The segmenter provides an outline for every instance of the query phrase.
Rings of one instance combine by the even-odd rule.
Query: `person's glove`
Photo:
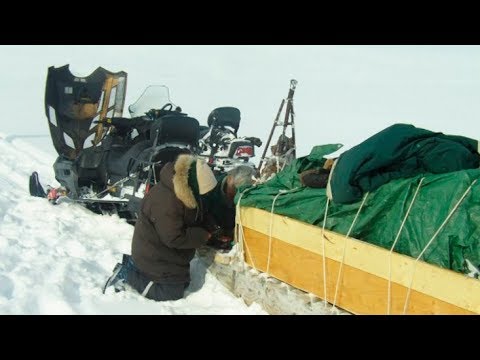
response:
[[[206,229],[210,234],[211,235],[210,238],[211,240],[215,239],[219,239],[222,235],[222,228],[219,226],[215,224],[216,225],[210,226],[210,227]]]
[[[211,214],[206,214],[203,222],[201,226],[207,231],[211,234],[210,239],[215,239],[219,238],[222,232],[222,228],[217,224],[214,218]]]
[[[233,247],[234,243],[233,239],[230,237],[223,234],[218,235],[220,236],[215,237],[211,237],[207,243],[210,246],[217,249],[228,250],[229,250]]]

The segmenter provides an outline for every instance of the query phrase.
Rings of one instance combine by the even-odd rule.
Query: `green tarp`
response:
[[[388,127],[372,136],[356,146],[343,153],[338,159],[330,181],[333,200],[337,203],[348,204],[361,200],[364,193],[375,190],[385,183],[395,179],[412,177],[422,173],[440,174],[462,170],[479,168],[480,162],[480,156],[478,152],[478,140],[456,135],[449,135],[420,128],[407,124],[398,123]]]
[[[424,176],[424,179],[395,248],[396,252],[416,258],[431,239],[473,181],[480,178],[480,169],[473,169],[441,174],[419,175],[415,177],[393,180],[369,194],[350,236],[389,249],[392,245],[420,181]],[[281,192],[275,203],[274,213],[287,216],[317,226],[322,226],[327,199],[325,189],[306,188],[301,185],[298,174],[305,170],[323,166],[326,159],[322,157],[341,148],[341,144],[330,144],[315,147],[309,156],[298,159],[266,183],[237,192],[236,203],[242,193],[241,206],[260,208],[270,212],[274,198]],[[480,181],[474,185],[422,257],[423,261],[456,271],[466,273],[465,259],[469,260],[477,267],[480,263]],[[362,202],[361,200],[355,203],[342,205],[330,202],[326,224],[327,229],[343,234],[347,233]]]

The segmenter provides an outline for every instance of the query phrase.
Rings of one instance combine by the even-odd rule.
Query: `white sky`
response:
[[[242,118],[239,135],[258,136],[265,142],[281,101],[287,95],[290,79],[295,77],[299,81],[294,99],[299,156],[307,154],[314,145],[337,142],[350,146],[356,144],[393,123],[404,122],[432,130],[478,138],[480,131],[479,117],[480,113],[480,46],[260,46],[221,45],[169,46],[41,46],[22,45],[18,46],[0,46],[0,104],[3,114],[0,131],[7,134],[28,135],[48,135],[47,119],[44,113],[45,81],[48,67],[68,64],[75,74],[86,76],[99,66],[112,71],[126,71],[128,75],[126,106],[134,102],[146,86],[152,84],[163,84],[169,86],[172,101],[181,106],[183,110],[204,124],[210,111],[219,106],[236,106],[241,110]],[[54,153],[50,138],[46,137],[43,148]],[[33,143],[42,139],[30,139]]]

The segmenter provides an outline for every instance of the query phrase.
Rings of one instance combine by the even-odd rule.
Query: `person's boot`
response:
[[[103,288],[103,294],[105,294],[106,289],[110,286],[114,286],[115,292],[125,291],[125,283],[127,272],[127,263],[130,256],[125,254],[123,256],[122,263],[117,263],[114,268],[111,276],[107,280]]]

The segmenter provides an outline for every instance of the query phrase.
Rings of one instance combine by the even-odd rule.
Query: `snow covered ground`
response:
[[[192,262],[192,282],[185,298],[177,301],[157,303],[132,292],[115,293],[111,287],[104,296],[101,289],[116,263],[120,261],[123,253],[129,253],[133,227],[118,217],[97,215],[78,205],[65,203],[55,206],[40,198],[30,197],[28,187],[28,178],[33,171],[38,171],[42,185],[57,186],[52,168],[55,157],[39,150],[26,139],[0,133],[0,314],[265,314],[258,304],[247,305],[240,299],[235,297],[214,278],[196,258]]]

